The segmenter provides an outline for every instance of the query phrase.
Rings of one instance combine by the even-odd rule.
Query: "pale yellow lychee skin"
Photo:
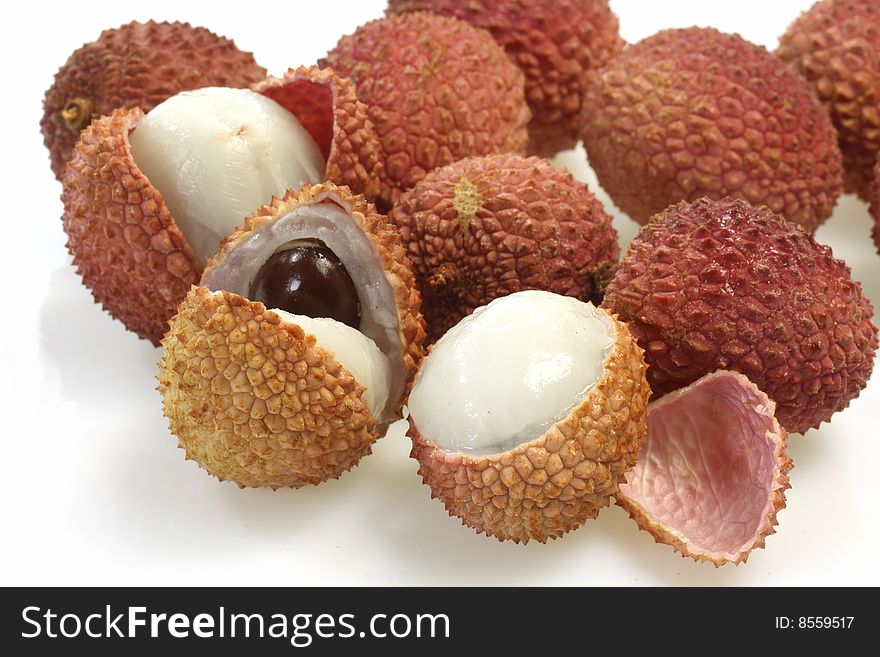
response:
[[[296,487],[338,477],[369,453],[375,437],[376,420],[369,413],[362,397],[364,388],[334,358],[296,325],[286,325],[263,305],[228,292],[213,293],[206,288],[194,286],[181,305],[162,344],[165,348],[160,364],[159,387],[170,426],[188,456],[221,480],[230,479],[242,486]]]
[[[615,343],[600,379],[582,402],[540,437],[501,454],[482,456],[445,452],[421,435],[411,416],[409,435],[413,442],[411,457],[419,461],[419,473],[434,497],[442,501],[450,515],[460,517],[464,524],[498,539],[526,543],[532,539],[542,542],[560,537],[597,515],[616,492],[625,475],[635,464],[647,430],[646,408],[650,394],[643,352],[625,325],[612,316],[615,330]]]
[[[363,397],[364,388],[335,358],[297,325],[288,324],[262,304],[227,291],[213,292],[203,286],[193,286],[179,308],[162,343],[164,350],[159,366],[158,385],[169,426],[187,457],[221,480],[232,480],[242,487],[297,487],[339,477],[371,451],[372,443],[379,438],[390,420],[400,416],[402,399],[388,401],[392,412],[380,422],[369,413]],[[330,182],[294,190],[262,207],[236,231],[228,236],[206,267],[206,275],[261,226],[281,218],[304,204],[332,203],[349,209],[353,218],[373,242],[382,260],[386,278],[394,289],[406,383],[402,396],[407,392],[423,353],[425,333],[412,273],[396,231],[364,198]]]

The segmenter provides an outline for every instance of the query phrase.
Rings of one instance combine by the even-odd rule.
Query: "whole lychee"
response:
[[[489,34],[457,19],[423,13],[390,16],[369,22],[341,40],[319,64],[330,67],[356,83],[358,96],[369,108],[369,116],[379,136],[391,201],[396,202],[401,192],[419,181],[431,170],[467,156],[520,151],[525,147],[530,113],[525,100],[523,75]]]
[[[846,173],[846,188],[864,199],[868,198],[874,162],[880,150],[880,5],[874,0],[823,0],[816,3],[791,24],[782,37],[776,54],[794,67],[804,78],[828,110],[837,129]]]
[[[403,195],[388,217],[399,227],[423,297],[423,308],[430,340],[436,340],[463,317],[496,298],[527,289],[540,289],[588,300],[596,290],[595,275],[618,261],[619,251],[616,232],[606,211],[585,185],[576,181],[567,171],[553,167],[544,159],[506,154],[467,158],[433,171]]]
[[[844,262],[834,258],[830,248],[819,244],[799,226],[762,207],[754,207],[739,199],[686,201],[666,209],[640,230],[608,288],[602,304],[627,324],[644,349],[649,368],[648,377],[653,393],[659,396],[686,385],[717,369],[739,370],[776,402],[778,420],[789,432],[803,432],[827,420],[857,396],[871,375],[878,331],[872,322],[873,308]]]
[[[729,195],[763,205],[812,231],[830,215],[843,186],[842,162],[836,134],[826,111],[812,94],[805,82],[789,67],[766,50],[739,37],[711,29],[691,28],[662,31],[628,48],[600,71],[597,82],[589,89],[585,101],[584,145],[602,186],[622,210],[640,224],[672,203],[706,197],[719,199]]]
[[[554,2],[529,2],[525,0],[472,0],[468,2],[457,0],[389,0],[389,12],[425,11],[454,16],[480,28],[487,29],[524,73],[526,80],[526,96],[532,115],[529,131],[528,153],[549,157],[559,151],[574,147],[580,139],[582,100],[585,91],[595,77],[597,69],[623,48],[624,43],[619,35],[617,18],[605,0],[558,0]]]
[[[59,179],[82,130],[94,119],[118,109],[140,107],[145,113],[167,98],[181,91],[210,86],[246,87],[264,78],[267,71],[255,62],[252,54],[239,50],[233,42],[206,29],[179,22],[170,23],[150,21],[146,23],[133,22],[117,28],[103,31],[97,40],[86,44],[74,52],[57,73],[44,98],[44,113],[40,124],[45,144],[50,153],[52,170]]]
[[[441,338],[419,368],[408,402],[412,457],[419,462],[419,474],[450,513],[478,532],[519,543],[559,537],[598,515],[634,463],[645,437],[648,390],[643,354],[625,325],[607,312],[576,299],[530,289],[495,300],[466,317]]]

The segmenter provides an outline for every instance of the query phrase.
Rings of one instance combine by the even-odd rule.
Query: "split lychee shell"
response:
[[[119,109],[92,122],[82,134],[62,177],[64,213],[62,218],[74,264],[96,301],[134,333],[157,344],[168,328],[168,321],[192,284],[197,283],[203,267],[172,218],[161,193],[154,188],[133,159],[129,137],[144,114],[139,108]],[[331,72],[314,67],[291,70],[282,79],[271,78],[258,85],[258,90],[304,118],[303,127],[310,131],[326,159],[326,174],[339,177],[342,184],[350,184],[356,193],[379,194],[381,165],[377,156],[377,143],[363,106],[353,96],[351,85]]]
[[[424,329],[419,310],[419,297],[396,232],[364,197],[351,195],[346,188],[325,184],[304,187],[264,206],[238,230],[226,239],[217,255],[209,260],[202,283],[209,284],[227,259],[238,258],[237,249],[272,232],[274,225],[306,206],[326,205],[335,212],[344,212],[372,245],[373,255],[384,271],[383,282],[391,288],[398,341],[394,366],[400,372],[383,416],[375,417],[366,404],[364,386],[316,337],[259,303],[227,290],[193,286],[170,323],[160,364],[159,388],[170,427],[188,456],[220,480],[232,480],[241,487],[297,487],[335,478],[357,464],[392,420],[400,417],[402,402],[423,352]]]

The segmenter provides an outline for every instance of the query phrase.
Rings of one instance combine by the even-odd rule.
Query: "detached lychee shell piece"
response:
[[[281,78],[271,77],[253,86],[254,90],[274,100],[291,112],[314,138],[327,164],[325,179],[349,187],[353,193],[363,195],[368,201],[381,201],[389,196],[388,190],[382,190],[383,169],[377,133],[368,118],[368,108],[357,98],[355,86],[350,80],[338,76],[331,70],[311,66],[289,69]]]
[[[390,16],[372,21],[360,27],[351,35],[343,37],[320,64],[354,81],[359,99],[369,107],[369,116],[379,136],[386,179],[392,203],[396,203],[400,193],[420,180],[431,170],[467,156],[522,151],[525,147],[530,113],[525,100],[523,75],[488,33],[456,19],[423,13]]]
[[[46,92],[41,128],[45,144],[50,153],[52,170],[59,179],[82,130],[94,119],[118,109],[140,107],[145,113],[167,98],[181,91],[209,86],[246,87],[266,77],[266,70],[258,65],[251,54],[238,49],[233,42],[206,29],[179,22],[170,23],[150,21],[146,23],[133,22],[117,28],[103,31],[98,39],[77,49],[55,76],[53,84]]]
[[[585,185],[578,182],[566,171],[551,166],[545,159],[507,154],[468,158],[429,173],[421,182],[403,194],[388,218],[399,227],[423,297],[423,309],[431,341],[436,340],[468,313],[498,297],[527,289],[540,289],[588,300],[595,293],[594,274],[617,261],[620,253],[611,218]]]
[[[830,248],[819,244],[800,227],[762,207],[753,207],[743,201],[702,199],[694,203],[681,202],[653,218],[634,239],[601,304],[626,322],[644,350],[649,367],[648,378],[654,395],[661,396],[720,368],[741,372],[777,403],[776,417],[789,432],[803,432],[828,420],[856,397],[869,379],[878,342],[872,307],[845,263],[834,258]]]
[[[573,299],[541,291],[526,291],[496,300],[469,316],[437,342],[420,369],[410,397],[409,435],[413,442],[411,456],[419,462],[419,473],[434,498],[441,500],[449,513],[480,533],[517,543],[558,538],[598,515],[634,463],[646,433],[646,409],[649,392],[642,353],[626,326],[605,312]],[[549,353],[542,343],[542,337],[573,336],[586,329],[583,324],[560,326],[565,306],[580,306],[608,329],[610,340],[599,359],[594,382],[570,399],[534,389],[556,379],[551,373],[558,361],[576,366],[582,360]],[[489,344],[475,346],[464,343],[464,353],[476,352],[475,358],[456,381],[432,383],[434,391],[439,385],[449,393],[430,395],[430,400],[417,400],[418,388],[437,373],[431,372],[432,361],[444,357],[448,343],[461,345],[463,327],[514,303],[525,308],[520,321],[507,323],[482,338]],[[486,426],[513,426],[520,415],[549,402],[558,404],[554,414],[561,417],[532,437],[534,425],[523,435],[504,435],[486,452],[439,446],[430,431],[456,432],[455,424],[462,414],[470,416],[470,425],[452,437],[456,444],[465,445]],[[503,372],[510,363],[534,357],[527,381],[514,381]],[[513,334],[522,337],[520,348],[502,351],[498,346]],[[468,395],[468,404],[450,404],[446,397]],[[425,406],[434,414],[433,429],[425,428]],[[499,401],[498,387],[511,388],[513,395]],[[482,397],[500,402],[491,406]],[[543,334],[532,331],[543,324]],[[547,298],[557,300],[546,308]],[[537,297],[540,306],[529,302]]]
[[[868,199],[872,178],[872,167],[880,149],[880,8],[875,0],[825,0],[816,3],[791,24],[781,39],[776,54],[795,68],[804,78],[828,110],[837,130],[845,168],[847,191],[857,192],[861,198]]]
[[[830,215],[843,188],[842,160],[835,131],[827,113],[798,74],[766,50],[739,37],[711,29],[691,28],[662,31],[626,49],[600,71],[597,82],[588,90],[585,100],[584,145],[601,184],[620,209],[640,224],[677,201],[731,196],[769,207],[812,233]]]
[[[764,546],[766,536],[775,532],[778,511],[785,506],[785,492],[789,487],[788,473],[793,465],[785,452],[786,433],[774,416],[775,404],[742,374],[719,370],[648,405],[648,434],[635,466],[627,475],[616,496],[617,503],[626,510],[642,529],[650,533],[658,543],[668,544],[683,555],[716,565],[745,562],[753,548]]]
[[[585,91],[595,78],[596,71],[623,48],[624,43],[619,35],[617,18],[605,0],[561,0],[554,2],[525,2],[521,0],[472,0],[468,2],[457,0],[389,0],[389,12],[425,11],[454,16],[480,28],[487,29],[524,73],[526,80],[526,95],[532,115],[529,131],[528,153],[551,157],[558,151],[573,148],[580,139],[582,100]]]
[[[423,352],[424,331],[418,309],[419,299],[397,233],[362,197],[350,195],[346,188],[325,184],[305,187],[263,207],[224,242],[218,254],[210,260],[200,286],[194,286],[181,305],[164,340],[158,380],[166,417],[186,454],[218,479],[234,481],[240,486],[297,487],[334,478],[356,465],[389,423],[400,416],[402,401]],[[372,412],[364,385],[319,338],[288,320],[294,316],[271,310],[235,291],[248,283],[267,255],[304,231],[326,236],[330,230],[368,250],[370,262],[348,263],[354,267],[379,268],[375,276],[351,274],[357,281],[369,278],[374,291],[361,300],[371,314],[362,324],[361,333],[376,341],[391,363],[391,381],[384,410]],[[392,308],[375,308],[374,299],[390,300]]]

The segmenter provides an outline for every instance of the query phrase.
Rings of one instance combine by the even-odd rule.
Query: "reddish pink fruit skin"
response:
[[[526,127],[531,117],[525,98],[523,75],[489,34],[457,19],[424,13],[388,16],[362,25],[352,35],[344,36],[319,64],[333,68],[337,73],[355,82],[359,99],[368,106],[370,119],[378,134],[383,156],[386,179],[392,202],[396,202],[401,192],[417,183],[431,170],[468,156],[523,151],[528,137]]]
[[[872,233],[876,249],[880,254],[880,158],[879,156],[874,169],[874,181],[871,189],[870,210],[874,220],[874,225]]]
[[[605,0],[555,0],[551,2],[537,2],[525,0],[389,0],[389,13],[425,11],[457,17],[479,28],[488,30],[526,76],[526,95],[533,117],[529,127],[528,153],[551,158],[556,152],[574,147],[580,139],[582,100],[585,91],[596,77],[596,71],[623,48],[625,42],[620,38],[618,19]]]
[[[657,215],[636,237],[607,291],[602,305],[626,321],[647,355],[649,384],[657,397],[721,368],[742,372],[777,403],[777,418],[789,432],[803,432],[827,420],[859,394],[870,376],[878,343],[871,305],[845,263],[834,258],[830,248],[819,244],[798,226],[762,207],[753,207],[742,201],[702,199],[694,203],[683,202]]]
[[[732,196],[763,205],[812,231],[830,215],[843,188],[842,159],[831,119],[805,83],[791,68],[761,47],[750,43],[737,35],[724,34],[712,29],[693,28],[662,31],[630,47],[600,70],[598,82],[589,89],[585,100],[584,144],[600,182],[620,209],[642,224],[654,214],[679,201]]]
[[[828,110],[837,130],[845,166],[847,191],[856,192],[862,199],[868,199],[872,178],[872,167],[880,149],[880,5],[874,0],[823,0],[816,3],[793,22],[781,38],[777,54],[799,72]]]

